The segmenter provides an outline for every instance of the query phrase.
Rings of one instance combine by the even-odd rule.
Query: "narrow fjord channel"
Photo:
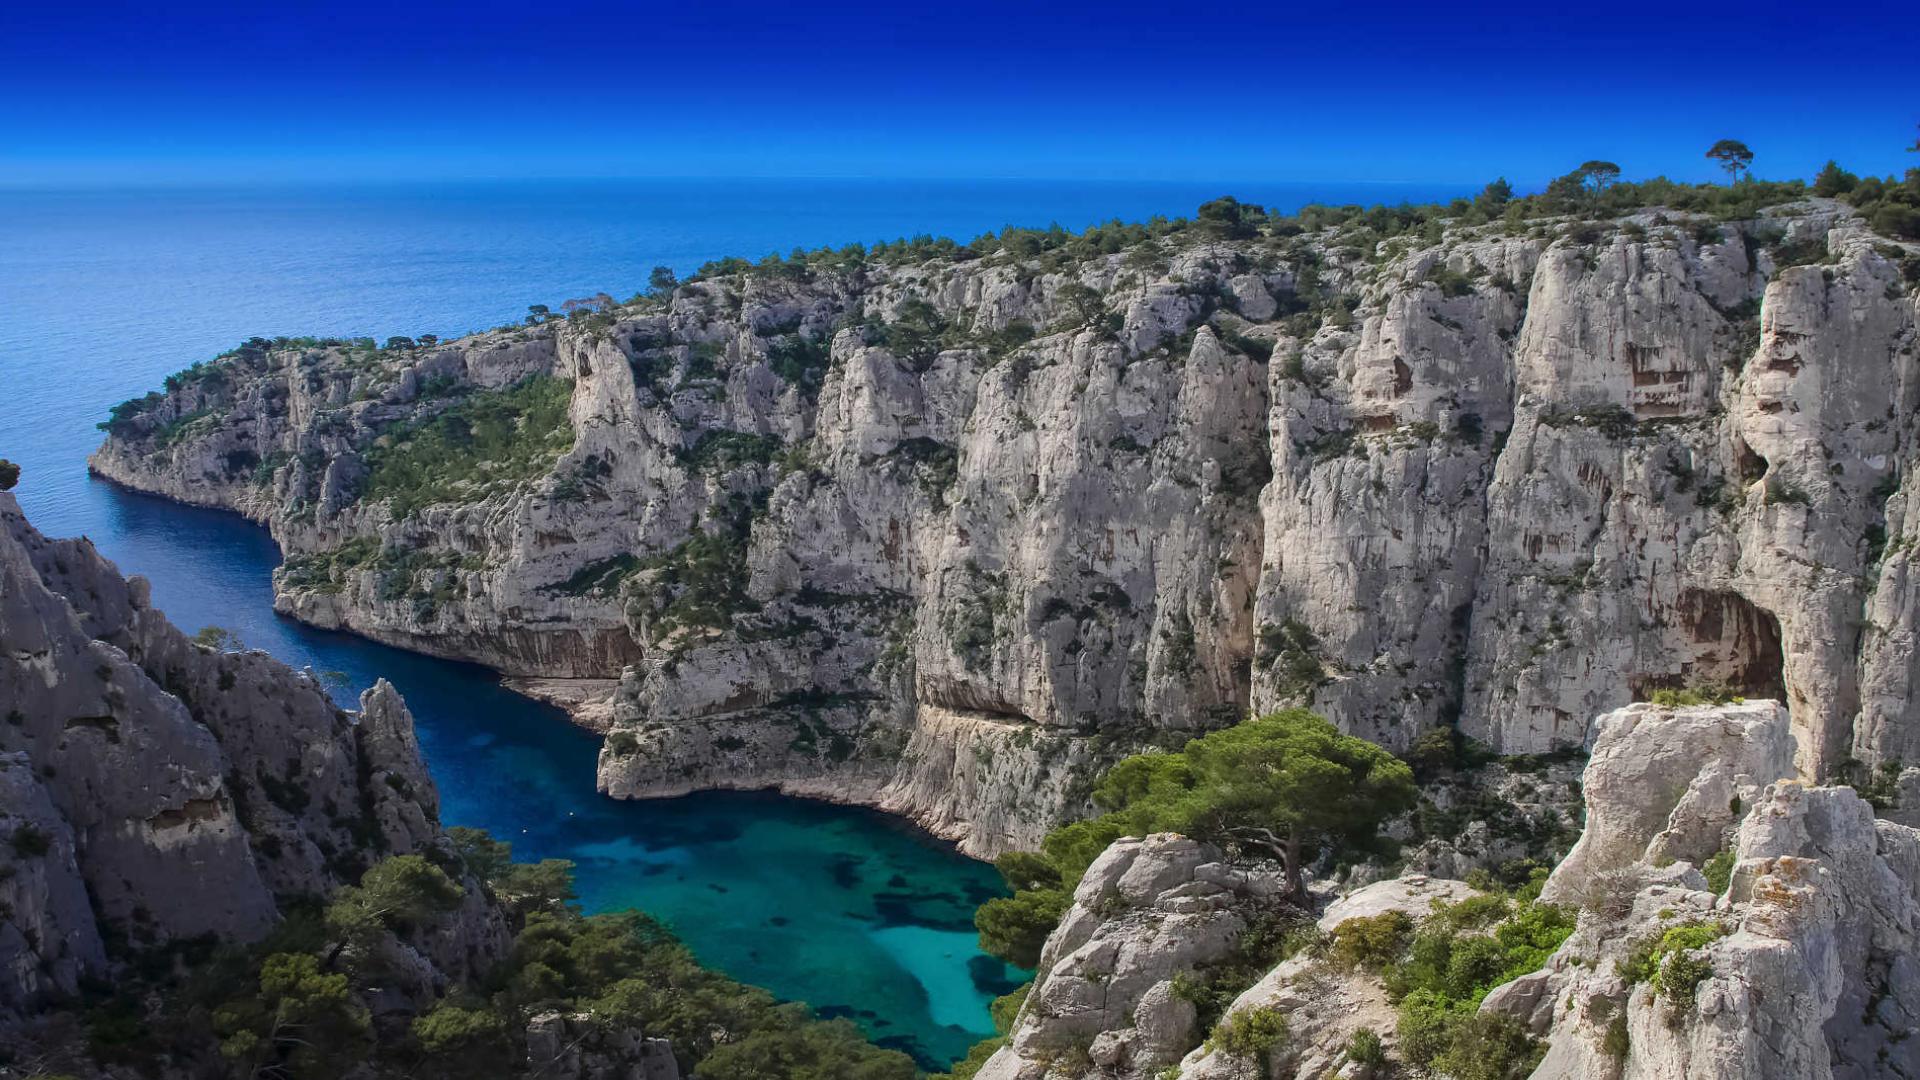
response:
[[[421,656],[341,634],[311,629],[274,615],[269,577],[279,553],[265,532],[225,512],[195,509],[85,481],[81,501],[101,516],[82,527],[123,570],[152,578],[156,604],[181,626],[219,625],[292,664],[330,673],[344,702],[382,676],[399,686],[414,714],[423,751],[441,792],[443,822],[479,827],[513,843],[517,857],[573,859],[581,902],[589,912],[637,907],[669,923],[705,962],[785,998],[806,1001],[826,1015],[852,1017],[883,1043],[909,1051],[928,1067],[943,1067],[992,1029],[985,1004],[1014,985],[1004,965],[979,953],[971,923],[973,907],[1001,890],[997,873],[904,823],[875,812],[765,794],[716,792],[663,801],[631,802],[603,798],[593,789],[597,738],[573,726],[560,711],[508,691],[486,669]],[[42,519],[59,517],[50,506],[28,509]]]

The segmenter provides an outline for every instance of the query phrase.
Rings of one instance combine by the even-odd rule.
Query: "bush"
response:
[[[1609,1056],[1617,1060],[1624,1060],[1629,1054],[1631,1047],[1630,1029],[1625,1011],[1620,1011],[1615,1014],[1608,1023],[1602,1042],[1602,1050]]]
[[[8,459],[0,458],[0,491],[12,490],[16,485],[21,474],[20,466]]]
[[[976,911],[975,923],[983,950],[1019,967],[1032,968],[1036,966],[1046,939],[1071,903],[1071,894],[1067,889],[1022,890],[1013,896],[989,900]]]
[[[1654,689],[1647,699],[1653,704],[1666,707],[1681,707],[1737,703],[1744,700],[1730,688],[1719,684],[1706,684],[1692,687]]]
[[[1381,1037],[1371,1027],[1362,1027],[1354,1031],[1350,1037],[1345,1053],[1348,1061],[1363,1065],[1377,1067],[1385,1064],[1387,1057]]]
[[[1409,1061],[1422,1066],[1429,1065],[1451,1046],[1456,1024],[1461,1018],[1462,1010],[1436,991],[1419,990],[1407,995],[1399,1004],[1396,1030],[1400,1048]]]
[[[1724,850],[1713,855],[1702,868],[1702,872],[1707,881],[1710,890],[1717,895],[1724,894],[1728,889],[1736,860],[1733,850]]]
[[[975,916],[985,950],[1024,967],[1033,965],[1048,932],[1069,903],[1071,889],[1102,850],[1119,837],[1171,831],[1283,861],[1296,894],[1305,863],[1326,851],[1343,855],[1375,849],[1380,822],[1413,806],[1412,770],[1378,746],[1338,732],[1327,720],[1295,708],[1248,721],[1188,742],[1180,752],[1139,754],[1121,761],[1096,784],[1092,797],[1105,815],[1057,828],[1044,839],[1040,854],[1017,863],[1008,881],[1018,890],[1013,897],[988,902]]]
[[[1377,916],[1353,918],[1344,921],[1333,929],[1330,960],[1347,969],[1362,969],[1378,974],[1397,961],[1405,951],[1414,931],[1414,921],[1407,913],[1395,910]]]
[[[387,500],[395,516],[405,518],[424,506],[458,500],[471,500],[514,487],[547,473],[573,445],[574,435],[568,415],[572,383],[549,376],[535,374],[508,388],[475,392],[429,419],[402,425],[382,434],[366,456],[369,471],[362,496],[369,500]]]
[[[43,857],[51,850],[52,835],[30,824],[23,824],[16,827],[12,834],[10,843],[15,856],[22,859]]]
[[[1488,991],[1521,975],[1539,969],[1573,930],[1576,913],[1564,907],[1529,901],[1517,905],[1498,895],[1483,895],[1457,903],[1438,905],[1413,936],[1403,960],[1387,969],[1384,979],[1390,995],[1400,1000],[1398,1035],[1403,1052],[1417,1064],[1428,1065],[1451,1053],[1456,1061],[1490,1052],[1505,1038],[1501,1032],[1469,1025]],[[1519,1058],[1497,1058],[1504,1069]],[[1454,1051],[1463,1040],[1473,1045],[1471,1049]]]
[[[1253,1007],[1230,1014],[1215,1027],[1208,1041],[1210,1046],[1226,1053],[1246,1057],[1264,1056],[1288,1037],[1289,1029],[1285,1014],[1270,1007]]]
[[[1545,1047],[1532,1038],[1521,1021],[1503,1013],[1476,1013],[1461,1018],[1453,1024],[1449,1045],[1431,1061],[1436,1070],[1456,1080],[1517,1080],[1530,1074],[1544,1055]]]
[[[514,1051],[505,1020],[494,1011],[483,1008],[465,1008],[443,1001],[431,1011],[415,1019],[410,1027],[413,1035],[440,1075],[465,1078],[496,1073],[499,1062]]]
[[[1726,928],[1717,922],[1691,921],[1672,926],[1639,942],[1617,966],[1618,975],[1630,985],[1648,982],[1656,996],[1667,998],[1676,1008],[1692,1005],[1697,985],[1712,975],[1711,961],[1703,953],[1716,940],[1725,935]]]

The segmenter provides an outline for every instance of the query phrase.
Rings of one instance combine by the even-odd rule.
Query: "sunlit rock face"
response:
[[[1769,701],[1742,705],[1672,709],[1635,705],[1600,718],[1586,782],[1589,829],[1549,880],[1543,897],[1581,906],[1579,927],[1543,969],[1491,993],[1483,1007],[1520,1017],[1549,1043],[1537,1080],[1599,1076],[1673,1078],[1909,1076],[1920,1070],[1920,983],[1914,976],[1920,929],[1920,830],[1876,818],[1872,807],[1850,787],[1810,787],[1793,777],[1791,726],[1786,711]],[[1636,971],[1635,957],[1689,929],[1705,932],[1695,948],[1672,950],[1691,973],[1682,977],[1668,955]],[[1701,873],[1717,859],[1730,871],[1722,886]]]
[[[386,855],[425,853],[451,858],[437,819],[437,794],[421,760],[406,705],[384,680],[363,696],[358,716],[336,707],[316,680],[258,652],[227,652],[192,642],[152,607],[144,579],[125,579],[85,540],[48,540],[26,523],[12,495],[0,496],[0,793],[0,1028],[74,997],[85,982],[110,978],[127,953],[208,938],[237,943],[257,940],[279,921],[284,905],[328,894]],[[505,943],[503,915],[474,888],[460,911],[432,933],[404,946],[428,985],[473,976],[497,958]]]
[[[1189,229],[1117,249],[726,272],[603,311],[413,348],[263,342],[199,370],[120,418],[92,464],[117,481],[265,521],[289,554],[276,583],[281,608],[303,619],[530,677],[621,679],[618,693],[579,706],[597,730],[613,717],[599,783],[634,797],[713,786],[766,786],[890,807],[986,855],[1029,843],[1085,802],[1088,771],[1118,754],[1285,704],[1308,703],[1352,732],[1397,748],[1449,722],[1509,753],[1588,745],[1592,718],[1663,688],[1712,683],[1786,703],[1804,776],[1919,757],[1908,492],[1915,436],[1915,249],[1869,233],[1845,206],[1814,198],[1733,223],[1649,210],[1615,222],[1454,227],[1382,241],[1353,227],[1229,242]]]

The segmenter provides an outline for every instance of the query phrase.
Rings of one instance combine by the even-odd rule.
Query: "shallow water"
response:
[[[519,856],[575,859],[580,897],[590,911],[638,906],[669,922],[707,964],[833,1015],[847,1016],[933,1067],[952,1061],[991,1029],[986,1003],[1011,988],[1017,974],[977,952],[971,910],[1002,887],[993,870],[881,814],[764,794],[714,793],[656,802],[613,802],[593,791],[596,742],[553,709],[503,690],[489,672],[300,626],[272,613],[269,575],[279,555],[266,533],[235,517],[120,491],[83,473],[106,408],[251,335],[453,334],[513,320],[530,304],[605,291],[629,296],[657,263],[686,272],[709,258],[928,232],[968,237],[1010,223],[1080,227],[1100,219],[1186,213],[1221,185],[676,181],[228,191],[0,192],[0,454],[24,465],[19,497],[31,519],[49,535],[88,534],[123,571],[152,578],[156,603],[185,629],[220,624],[293,665],[338,673],[353,695],[382,675],[399,686],[413,710],[447,823],[482,827],[515,844]],[[1379,186],[1238,188],[1240,196],[1272,202],[1418,200],[1457,192]]]

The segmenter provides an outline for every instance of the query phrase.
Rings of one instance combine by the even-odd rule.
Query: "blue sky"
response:
[[[826,4],[683,0],[673,4],[339,3],[46,5],[17,0],[0,13],[0,183],[34,185],[609,176],[831,176],[1478,182],[1499,174],[1531,187],[1593,156],[1619,161],[1629,176],[1713,177],[1704,147],[1723,135],[1751,143],[1759,175],[1807,175],[1831,155],[1857,171],[1892,172],[1920,164],[1910,146],[1920,117],[1920,21],[1911,4],[1866,0],[1826,9],[1719,3],[1508,4],[1471,11],[1447,5],[1132,4]]]

